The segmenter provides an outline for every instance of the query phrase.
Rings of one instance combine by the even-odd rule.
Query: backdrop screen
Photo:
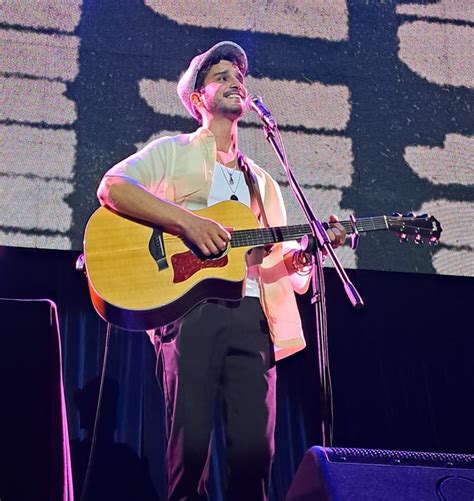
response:
[[[222,40],[232,40],[245,47],[250,65],[247,85],[250,91],[262,95],[280,125],[290,163],[318,217],[325,220],[329,214],[367,216],[410,211],[433,214],[443,225],[441,244],[436,247],[401,244],[390,232],[375,232],[363,237],[356,252],[347,247],[337,251],[344,266],[355,268],[464,275],[474,275],[474,126],[473,114],[474,56],[474,8],[471,0],[368,1],[326,0],[299,1],[277,0],[226,2],[203,0],[191,3],[161,0],[3,0],[1,11],[1,80],[0,245],[80,250],[87,217],[97,208],[96,189],[105,170],[158,136],[192,131],[196,125],[176,96],[176,81],[193,56]],[[242,150],[271,173],[282,188],[291,224],[303,221],[283,172],[254,115],[247,113],[241,123],[239,140]]]

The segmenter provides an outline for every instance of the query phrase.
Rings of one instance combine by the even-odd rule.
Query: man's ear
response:
[[[201,97],[200,93],[196,91],[191,93],[190,98],[191,102],[194,106],[198,106],[202,104]]]

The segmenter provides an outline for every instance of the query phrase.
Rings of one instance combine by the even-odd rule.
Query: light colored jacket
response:
[[[105,176],[118,176],[128,178],[139,183],[156,196],[169,200],[190,210],[198,210],[206,207],[213,178],[216,159],[216,143],[212,132],[202,127],[193,133],[157,139],[135,154],[122,161],[107,172]],[[283,260],[283,244],[276,244],[260,264],[260,300],[267,319],[275,350],[276,361],[303,349],[305,344],[301,323],[292,284]],[[249,164],[256,176],[269,224],[273,226],[286,226],[286,212],[279,187],[267,172],[248,159]],[[251,200],[252,209],[259,218],[259,210],[257,200]],[[305,280],[297,292],[304,292],[308,289],[309,280]]]

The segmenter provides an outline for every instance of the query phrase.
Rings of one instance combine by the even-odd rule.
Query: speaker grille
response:
[[[451,467],[474,468],[474,454],[468,454],[435,453],[427,452],[397,451],[368,449],[342,448],[334,447],[336,448],[319,448],[326,455],[328,462],[341,462],[377,464],[404,465],[431,467]]]

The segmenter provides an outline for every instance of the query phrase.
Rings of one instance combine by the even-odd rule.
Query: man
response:
[[[162,328],[156,340],[163,367],[163,385],[167,418],[168,447],[167,452],[169,499],[203,499],[209,464],[208,452],[217,394],[222,393],[228,472],[225,499],[254,500],[267,499],[270,468],[274,450],[275,402],[275,361],[302,349],[305,345],[293,290],[303,292],[308,288],[309,274],[308,258],[294,245],[286,248],[280,243],[262,253],[250,252],[244,300],[240,301],[209,300],[196,306],[180,320]],[[246,90],[244,80],[248,64],[245,52],[239,45],[228,41],[218,43],[206,52],[195,57],[178,83],[178,93],[186,109],[203,125],[194,133],[158,139],[111,169],[102,180],[98,193],[101,202],[118,212],[163,228],[167,232],[181,236],[193,244],[206,256],[221,253],[232,241],[230,230],[219,223],[190,212],[223,200],[236,199],[250,206],[263,226],[266,220],[270,226],[286,225],[286,215],[279,187],[268,173],[246,158],[250,173],[243,173],[237,139],[237,124],[245,110]],[[345,237],[342,227],[336,224],[329,233],[334,246],[343,244]]]

